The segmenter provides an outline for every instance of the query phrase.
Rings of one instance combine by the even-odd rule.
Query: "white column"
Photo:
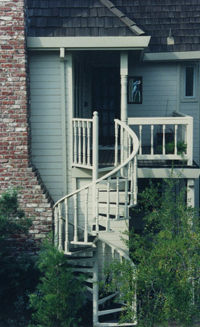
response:
[[[194,184],[195,180],[193,179],[187,179],[187,205],[193,207],[195,206],[195,182]]]
[[[127,122],[128,116],[128,111],[127,96],[127,92],[128,74],[128,53],[124,51],[121,51],[120,62],[120,67],[121,85],[121,119],[123,122]]]
[[[95,111],[93,114],[93,134],[92,151],[92,155],[93,163],[92,161],[93,169],[93,173],[92,178],[93,176],[93,182],[98,179],[98,166],[99,148],[98,141],[99,137],[98,124],[99,119],[98,116],[98,112]],[[96,233],[98,233],[98,226],[99,228],[98,221],[98,199],[97,186],[98,185],[94,184],[93,189],[93,216],[95,220],[96,228]]]

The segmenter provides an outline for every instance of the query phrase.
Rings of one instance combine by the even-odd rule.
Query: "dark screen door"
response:
[[[109,67],[99,67],[93,69],[92,78],[92,111],[98,111],[99,117],[99,141],[100,145],[109,145],[114,144],[114,119],[120,117],[120,83],[119,68]]]

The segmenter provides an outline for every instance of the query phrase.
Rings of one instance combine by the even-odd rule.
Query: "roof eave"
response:
[[[117,49],[126,50],[142,50],[148,47],[150,40],[151,36],[130,36],[116,37],[111,36],[107,37],[27,37],[27,45],[29,50],[36,50],[42,49],[40,50],[54,49],[54,50],[58,49],[63,48],[71,50],[95,50],[93,49],[100,50],[102,49],[107,50]]]

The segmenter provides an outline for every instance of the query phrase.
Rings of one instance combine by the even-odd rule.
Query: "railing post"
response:
[[[98,112],[95,111],[93,114],[93,135],[92,154],[93,162],[92,160],[93,170],[93,182],[98,179],[98,170],[99,152],[99,121]],[[96,184],[94,184],[93,189],[93,214],[96,221],[96,232],[98,232],[98,217],[96,217],[98,210],[96,210],[98,203],[96,203],[96,198],[97,188]]]
[[[193,118],[191,117],[186,117],[188,118],[187,133],[187,153],[188,161],[188,165],[192,165],[193,161]]]

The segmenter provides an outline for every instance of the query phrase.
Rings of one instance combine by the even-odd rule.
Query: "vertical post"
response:
[[[58,211],[58,207],[56,206],[54,210],[54,244],[57,248],[58,244],[58,236],[59,222]]]
[[[99,291],[98,280],[98,246],[94,254],[94,258],[93,275],[93,326],[97,326],[96,325],[98,322],[98,295]]]
[[[115,121],[115,166],[117,166],[118,162],[118,125],[116,119]]]
[[[62,251],[63,250],[62,239],[63,227],[62,212],[61,203],[59,203],[58,206],[58,211],[59,227],[59,243],[58,247],[59,251]]]
[[[120,67],[121,85],[121,121],[127,123],[128,116],[128,112],[127,95],[127,89],[128,71],[128,53],[124,51],[121,52],[120,61]]]
[[[193,161],[193,119],[192,117],[188,117],[186,118],[190,121],[188,121],[187,130],[187,153],[188,161],[188,165],[192,165]]]
[[[106,230],[109,231],[110,229],[110,176],[107,180],[107,215],[106,219],[107,217],[106,226]]]
[[[99,151],[98,146],[99,148],[98,141],[99,136],[98,125],[98,120],[99,120],[98,116],[98,112],[95,111],[93,114],[93,146],[92,144],[93,150],[92,154],[93,156],[93,181],[94,181],[98,179],[98,159]]]
[[[165,143],[165,135],[166,125],[163,125],[163,152],[161,153],[166,154]]]
[[[178,126],[179,125],[175,124],[175,128],[174,143],[174,154],[177,155],[177,136]]]
[[[142,155],[142,125],[139,125],[139,154]]]
[[[77,201],[78,203],[77,194],[75,194],[74,199],[74,242],[77,242],[78,240],[78,206]]]
[[[98,117],[98,112],[95,111],[93,114],[93,142],[92,147],[93,167],[93,182],[97,180],[98,178],[98,165],[99,157],[98,159],[99,153],[99,144],[98,146],[99,133],[98,128],[99,130],[98,122],[99,118]],[[96,223],[96,232],[98,232],[98,219],[97,214],[98,210],[98,206],[97,199],[98,201],[97,192],[97,186],[94,182],[93,191],[93,215],[95,219]]]
[[[65,253],[67,254],[69,251],[69,214],[68,203],[68,199],[65,199]]]
[[[195,187],[194,183],[194,179],[187,179],[187,205],[194,208],[195,204],[195,194],[194,185]]]
[[[151,155],[153,155],[154,151],[154,147],[153,149],[154,145],[153,143],[155,142],[153,142],[154,140],[153,141],[154,131],[154,125],[151,125]]]
[[[87,243],[88,241],[88,192],[89,194],[88,190],[89,192],[88,187],[85,191],[85,219],[84,234],[84,242]]]

